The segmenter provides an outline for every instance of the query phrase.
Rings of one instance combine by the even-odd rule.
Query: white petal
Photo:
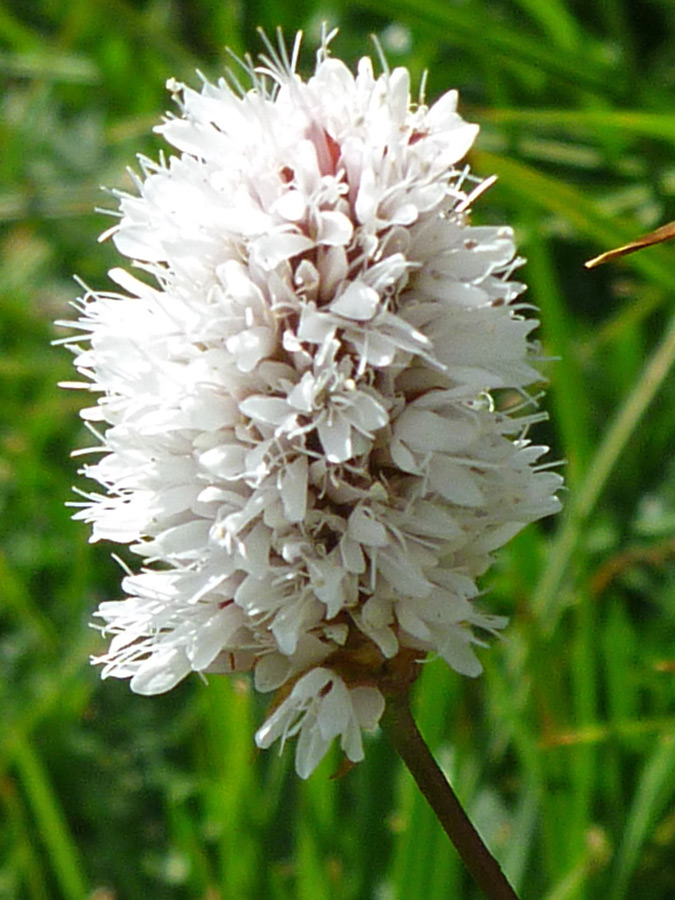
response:
[[[373,288],[362,282],[351,282],[343,292],[330,306],[332,312],[349,319],[357,321],[366,321],[372,319],[379,307],[379,295]]]
[[[337,463],[347,461],[353,454],[353,447],[351,435],[352,427],[344,417],[334,416],[333,421],[329,423],[328,418],[324,417],[319,420],[317,427],[322,446],[327,458],[330,462]]]
[[[291,189],[282,195],[275,203],[273,209],[277,213],[284,218],[290,221],[299,221],[305,216],[307,208],[306,200],[302,192]]]
[[[256,690],[263,692],[268,692],[276,689],[282,685],[288,677],[292,669],[292,665],[288,657],[278,653],[273,653],[263,656],[257,663],[254,670],[254,682]]]
[[[468,465],[459,465],[443,454],[434,454],[429,465],[429,482],[431,487],[446,499],[459,505],[470,507],[480,507],[484,502],[484,496],[478,484],[478,478],[470,473]]]
[[[280,477],[280,492],[285,514],[290,523],[301,522],[305,517],[307,506],[307,493],[308,461],[306,456],[301,456],[282,469]]]
[[[252,246],[252,252],[260,263],[265,269],[273,269],[282,262],[309,250],[314,246],[314,241],[310,238],[300,234],[278,232],[258,239]]]
[[[350,698],[359,726],[366,730],[372,730],[377,726],[385,708],[385,701],[383,696],[377,688],[365,686],[355,687],[350,689]]]
[[[163,693],[171,689],[183,679],[191,670],[190,664],[185,654],[181,649],[175,648],[165,652],[155,654],[147,661],[143,663],[131,680],[130,687],[136,693],[144,695],[153,695]]]
[[[340,212],[334,211],[326,211],[319,214],[319,230],[317,238],[317,242],[321,244],[342,246],[349,243],[352,237],[353,231],[352,223],[346,215]]]
[[[455,452],[464,448],[474,439],[476,432],[475,426],[459,419],[450,419],[429,410],[411,407],[404,411],[395,424],[395,437],[404,442],[413,450]]]
[[[347,534],[344,534],[340,541],[340,550],[344,567],[349,572],[357,574],[365,572],[366,567],[364,555],[359,543]]]
[[[389,542],[386,528],[379,522],[366,507],[358,506],[350,515],[348,522],[348,528],[347,532],[351,538],[358,543],[370,546],[382,547],[386,546]]]
[[[406,559],[404,555],[391,549],[377,554],[377,566],[392,587],[401,595],[409,595],[415,597],[425,597],[432,591],[432,585],[419,568],[410,558]]]
[[[239,405],[239,409],[244,415],[249,416],[252,420],[275,425],[279,425],[289,418],[289,414],[292,412],[286,400],[281,398],[258,395],[254,395],[242,400]]]

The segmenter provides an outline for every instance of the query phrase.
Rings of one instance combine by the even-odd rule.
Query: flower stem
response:
[[[466,867],[488,900],[518,900],[495,858],[491,854],[466,814],[452,788],[431,753],[418,729],[411,712],[408,690],[388,694],[382,725],[393,745],[400,755],[460,856]]]

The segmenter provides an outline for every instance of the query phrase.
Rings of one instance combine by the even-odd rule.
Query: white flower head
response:
[[[76,516],[92,524],[92,539],[127,543],[145,564],[123,581],[126,599],[102,604],[98,613],[112,642],[99,661],[104,675],[131,679],[132,690],[150,694],[168,690],[190,672],[253,671],[259,690],[282,689],[284,698],[256,735],[260,746],[298,734],[296,769],[308,777],[335,736],[352,762],[363,758],[361,731],[375,727],[384,707],[382,674],[391,666],[408,669],[432,651],[461,673],[475,675],[482,670],[473,646],[506,623],[475,608],[476,579],[490,566],[492,552],[528,523],[557,511],[560,478],[538,462],[545,449],[529,444],[526,387],[539,379],[529,335],[537,325],[520,302],[511,228],[471,226],[468,206],[485,186],[462,163],[479,130],[460,117],[454,90],[430,106],[411,103],[408,71],[400,68],[375,76],[369,58],[360,60],[355,74],[328,53],[329,35],[321,43],[314,73],[306,82],[296,72],[299,36],[290,60],[282,43],[248,71],[252,87],[242,91],[235,79],[204,83],[200,92],[170,81],[180,112],[157,128],[176,153],[155,163],[143,158],[135,195],[119,193],[120,220],[108,234],[139,275],[118,268],[110,273],[120,292],[87,291],[79,302],[81,342],[70,340],[77,368],[98,402],[81,413],[100,439],[102,457],[81,470],[103,489],[87,495]],[[490,391],[506,389],[525,398],[514,418],[496,409]]]

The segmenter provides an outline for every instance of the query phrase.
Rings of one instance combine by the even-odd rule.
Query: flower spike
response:
[[[546,448],[530,444],[526,429],[538,416],[521,405],[513,417],[496,407],[490,392],[507,389],[523,396],[539,378],[533,321],[519,298],[525,287],[512,277],[516,262],[513,232],[508,226],[473,226],[468,208],[491,182],[472,177],[463,161],[479,130],[457,113],[457,93],[451,90],[430,106],[411,103],[409,73],[402,67],[375,76],[370,58],[361,59],[355,73],[327,52],[334,32],[324,34],[313,75],[304,81],[296,72],[300,35],[289,52],[268,42],[259,67],[243,64],[252,87],[239,90],[236,78],[202,82],[201,91],[170,81],[180,111],[157,128],[174,152],[156,163],[142,159],[134,193],[118,193],[120,219],[107,233],[136,273],[118,267],[109,273],[120,292],[86,291],[79,302],[78,338],[69,342],[84,386],[97,398],[81,415],[100,437],[102,456],[80,470],[101,489],[87,494],[75,517],[90,523],[92,538],[126,544],[142,562],[123,577],[124,599],[103,602],[97,613],[110,646],[96,659],[105,677],[128,678],[134,691],[148,695],[168,690],[190,673],[252,671],[257,690],[279,692],[275,707],[255,738],[262,748],[297,736],[296,770],[308,777],[336,737],[352,763],[363,758],[362,732],[376,727],[384,708],[385,687],[397,673],[409,684],[427,653],[437,654],[458,672],[475,677],[482,669],[475,649],[506,622],[479,609],[477,580],[491,564],[493,552],[529,523],[558,510],[559,476],[539,464]]]

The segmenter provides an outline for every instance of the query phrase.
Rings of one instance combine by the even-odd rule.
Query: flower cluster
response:
[[[102,675],[131,679],[132,690],[147,695],[169,690],[190,672],[252,671],[258,691],[281,690],[273,712],[255,737],[261,747],[298,734],[296,769],[306,778],[336,736],[350,761],[363,758],[362,731],[376,726],[385,705],[377,674],[388,660],[422,658],[432,650],[460,673],[475,675],[482,670],[473,646],[506,622],[475,607],[476,580],[490,565],[492,552],[528,523],[557,510],[560,477],[537,463],[546,449],[529,443],[525,433],[538,414],[527,411],[526,386],[539,379],[529,335],[538,323],[525,315],[510,228],[471,226],[468,207],[485,186],[461,163],[479,130],[457,114],[457,92],[447,92],[433,105],[411,104],[408,71],[400,68],[375,76],[369,58],[360,60],[356,74],[330,55],[323,40],[313,76],[303,81],[283,46],[250,67],[251,89],[205,81],[200,92],[170,81],[180,112],[156,129],[179,153],[156,163],[142,157],[136,195],[119,193],[120,219],[110,233],[119,252],[132,260],[138,275],[116,268],[109,275],[122,292],[87,292],[78,304],[83,342],[71,340],[78,370],[99,400],[82,413],[100,439],[102,458],[81,470],[104,489],[87,495],[76,517],[92,524],[92,539],[126,543],[145,563],[122,581],[126,599],[102,603],[97,613],[111,638]],[[504,389],[523,396],[515,417],[498,411],[489,392]]]

